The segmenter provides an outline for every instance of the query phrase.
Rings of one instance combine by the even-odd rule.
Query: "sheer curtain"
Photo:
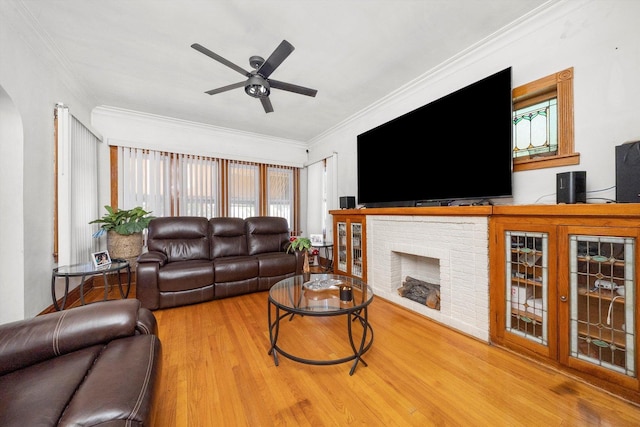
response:
[[[333,155],[322,160],[312,164],[307,167],[308,182],[307,213],[307,226],[308,230],[304,231],[305,236],[312,234],[322,234],[326,242],[333,242],[332,218],[329,214],[329,210],[337,209],[337,182],[336,178],[337,168],[337,153],[333,153]]]
[[[338,193],[337,187],[338,183],[337,176],[337,171],[338,153],[334,152],[332,156],[326,159],[326,206],[324,212],[325,215],[323,219],[326,232],[326,241],[333,242],[333,222],[332,217],[329,213],[330,210],[334,210],[339,208]]]
[[[323,213],[325,202],[324,186],[325,176],[325,163],[322,159],[321,161],[311,164],[307,168],[307,230],[302,230],[303,236],[308,236],[312,234],[323,234],[324,228]]]
[[[97,145],[101,140],[74,117],[70,114],[68,108],[61,104],[57,104],[55,113],[56,117],[57,167],[56,177],[57,183],[57,206],[56,210],[57,220],[57,246],[58,264],[66,265],[89,262],[92,253],[98,250],[98,241],[91,236],[99,226],[89,222],[99,217],[98,194],[98,170]]]

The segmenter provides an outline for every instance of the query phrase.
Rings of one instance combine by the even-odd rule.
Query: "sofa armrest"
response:
[[[136,334],[146,334],[157,335],[158,331],[157,320],[151,311],[151,310],[141,306],[138,312],[138,317],[136,325]]]
[[[137,262],[140,263],[157,263],[161,266],[165,265],[168,261],[167,255],[161,252],[157,251],[151,251],[144,253],[139,256]]]
[[[136,269],[136,298],[141,301],[143,307],[151,310],[155,310],[159,308],[160,302],[159,277],[159,271],[162,264],[157,262],[138,262]]]
[[[62,311],[0,325],[0,375],[49,359],[87,347],[106,343],[112,340],[141,333],[156,333],[155,318],[151,320],[148,313],[141,309],[141,302],[135,299],[98,302]]]
[[[163,252],[151,250],[138,256],[138,262],[136,268],[136,298],[141,301],[143,307],[152,310],[158,309],[160,303],[159,280],[159,269],[168,263],[168,256]]]

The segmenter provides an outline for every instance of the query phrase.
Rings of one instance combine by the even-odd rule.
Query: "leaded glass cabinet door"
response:
[[[503,345],[521,352],[552,359],[557,358],[558,343],[557,336],[557,252],[555,244],[557,227],[534,218],[495,219],[492,225],[492,232],[496,237],[491,250],[497,264],[493,267],[491,299],[492,303],[492,340],[498,344]]]
[[[337,222],[337,270],[343,273],[347,272],[347,235],[347,222]]]
[[[549,346],[549,256],[549,234],[542,232],[508,231],[504,232],[506,253],[505,275],[508,286],[505,287],[505,327],[507,332],[545,347]]]
[[[636,277],[635,265],[637,238],[620,233],[618,236],[610,235],[569,234],[569,364],[576,367],[581,367],[588,364],[632,378],[637,378],[636,353],[636,311],[635,307]],[[638,231],[629,230],[632,235]]]
[[[359,278],[363,278],[363,231],[361,223],[352,222],[350,223],[351,229],[351,275]]]

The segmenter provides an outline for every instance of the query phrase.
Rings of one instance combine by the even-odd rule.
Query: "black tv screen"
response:
[[[511,71],[509,67],[357,136],[357,159],[358,203],[368,207],[401,206],[418,206],[436,202],[440,204],[452,204],[456,201],[470,199],[487,199],[512,196],[512,102]]]

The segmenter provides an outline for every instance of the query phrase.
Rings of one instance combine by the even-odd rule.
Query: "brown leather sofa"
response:
[[[245,219],[226,217],[208,219],[203,217],[162,217],[154,219],[149,224],[147,242],[148,251],[139,257],[136,269],[136,296],[146,308],[153,310],[201,302],[254,292],[267,290],[278,281],[302,273],[303,258],[299,251],[287,252],[290,233],[286,219],[279,217],[262,216]]]
[[[22,426],[151,426],[151,412],[161,365],[161,344],[156,334],[157,326],[153,312],[141,307],[139,300],[130,299],[100,302],[0,325],[0,425],[4,427]]]

